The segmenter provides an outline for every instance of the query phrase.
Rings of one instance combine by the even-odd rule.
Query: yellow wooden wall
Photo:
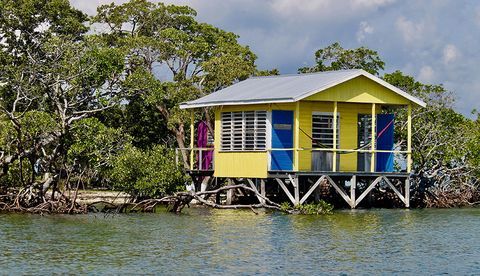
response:
[[[267,151],[221,151],[221,132],[221,112],[264,110],[271,112],[271,110],[295,110],[295,103],[290,103],[286,104],[268,104],[254,105],[232,106],[223,106],[216,109],[215,114],[215,135],[214,144],[215,150],[214,155],[214,175],[218,177],[241,177],[266,178],[268,173],[269,159],[269,155]]]
[[[306,98],[299,103],[300,117],[299,148],[304,150],[299,150],[299,168],[294,170],[307,171],[311,170],[312,126],[312,121],[311,117],[313,112],[333,112],[333,102],[338,101],[338,111],[340,115],[339,149],[356,149],[358,144],[357,140],[358,114],[371,114],[372,103],[376,103],[376,113],[380,113],[382,104],[402,105],[409,104],[408,100],[363,76],[361,76]],[[266,178],[268,174],[269,160],[269,151],[248,151],[244,152],[238,151],[220,151],[221,112],[238,111],[263,110],[269,111],[276,110],[290,110],[295,111],[296,103],[287,103],[285,104],[272,104],[229,106],[217,107],[215,115],[215,153],[214,162],[215,170],[214,175],[218,177],[241,177]],[[338,155],[340,165],[337,171],[357,171],[357,153],[352,153]]]
[[[407,99],[399,95],[385,87],[371,80],[364,76],[360,76],[348,81],[337,85],[326,90],[306,98],[303,100],[310,101],[310,100],[317,101],[331,101],[357,103],[374,103],[381,104],[402,105],[406,105],[410,103]]]
[[[299,170],[303,171],[307,171],[311,170],[311,152],[312,144],[311,140],[312,134],[312,122],[311,116],[313,112],[333,112],[333,102],[301,101],[300,106],[300,129],[301,127],[299,142],[300,140],[300,148],[307,149],[299,152]],[[339,133],[339,149],[355,149],[358,145],[357,130],[358,132],[358,114],[371,114],[371,104],[366,104],[342,103],[338,103],[339,122],[340,126]],[[349,153],[347,154],[341,154],[337,155],[340,164],[339,171],[357,171],[357,153]],[[381,106],[377,105],[376,113],[380,113]]]

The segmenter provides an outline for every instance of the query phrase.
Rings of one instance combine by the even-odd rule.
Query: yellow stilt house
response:
[[[332,176],[351,177],[361,175],[373,177],[374,182],[387,181],[389,176],[407,175],[411,168],[411,114],[412,106],[425,106],[424,102],[362,70],[342,70],[308,74],[255,77],[245,80],[199,99],[181,104],[181,108],[194,108],[213,107],[215,111],[215,123],[213,167],[213,176],[224,178],[243,178],[261,180],[275,179],[276,182],[283,181],[295,183],[301,175],[323,177],[322,181],[331,181],[332,185],[340,186],[332,181]],[[393,148],[393,114],[385,114],[381,111],[386,107],[408,108],[408,142],[405,149]],[[394,153],[403,153],[406,157],[405,172],[393,172],[393,157]],[[300,185],[294,185],[296,195],[291,197],[293,203],[300,203]],[[191,148],[191,170],[199,170],[194,164],[195,149],[192,141]],[[354,209],[356,205],[351,194],[347,201]],[[194,131],[192,123],[191,134],[194,142]],[[344,193],[342,187],[338,187],[339,194]],[[309,195],[307,189],[304,194]],[[201,152],[205,149],[196,149]]]

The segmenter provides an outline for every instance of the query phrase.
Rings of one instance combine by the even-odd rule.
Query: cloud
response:
[[[295,73],[299,67],[311,65],[314,61],[314,52],[337,41],[345,48],[367,47],[378,52],[386,64],[385,73],[400,69],[406,74],[418,77],[420,81],[431,83],[442,83],[459,98],[457,109],[467,115],[472,108],[480,109],[480,86],[479,82],[480,70],[480,52],[477,48],[480,43],[480,5],[477,1],[461,0],[406,0],[402,1],[384,0],[210,0],[148,0],[148,1],[190,6],[198,12],[197,21],[208,23],[239,35],[239,42],[244,45],[248,45],[258,57],[256,63],[260,69],[278,68],[283,73]],[[98,5],[114,2],[119,4],[130,0],[69,0],[73,5],[91,15],[95,14]]]
[[[418,78],[421,82],[430,83],[432,83],[435,73],[432,67],[430,66],[423,66],[420,70]]]
[[[412,21],[406,19],[406,18],[402,16],[397,19],[397,20],[395,25],[402,35],[405,42],[410,43],[411,43],[422,38],[423,33],[425,26],[424,28],[424,23],[415,23]]]
[[[460,55],[460,53],[456,46],[452,44],[449,44],[445,46],[443,50],[443,61],[446,65],[457,60]]]
[[[395,2],[395,0],[350,0],[346,1],[328,0],[297,0],[293,1],[289,0],[270,0],[270,5],[271,9],[284,18],[290,20],[298,20],[313,19],[318,20],[333,19],[338,20],[343,18],[346,16],[359,16],[363,14],[377,10],[378,8],[386,6]]]
[[[367,23],[369,22],[363,21],[361,22],[360,23],[359,30],[358,30],[356,35],[357,39],[358,42],[362,42],[365,38],[367,34],[371,34],[374,32],[374,28]]]

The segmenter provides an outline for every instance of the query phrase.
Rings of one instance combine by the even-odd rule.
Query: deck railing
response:
[[[180,165],[180,159],[181,151],[185,151],[187,156],[189,160],[189,170],[197,170],[201,171],[206,170],[214,170],[214,148],[175,148],[175,163],[177,166]],[[210,160],[208,160],[208,154],[211,153]]]
[[[186,151],[186,155],[189,160],[189,170],[197,170],[201,171],[206,170],[214,170],[214,148],[175,148],[175,163],[177,166],[180,165],[180,156],[182,150]],[[321,148],[297,148],[299,149],[291,148],[270,148],[263,150],[258,150],[270,153],[273,151],[290,151],[294,153],[296,151],[300,152],[305,151],[312,152],[330,152],[337,155],[341,154],[358,153],[382,153],[405,154],[412,154],[407,150],[382,150],[360,149],[343,149]],[[208,153],[211,153],[211,158],[212,159],[208,160]],[[334,159],[338,160],[337,158]]]

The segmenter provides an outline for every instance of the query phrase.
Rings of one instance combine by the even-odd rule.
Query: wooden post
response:
[[[335,172],[337,171],[337,151],[336,153],[337,145],[337,105],[337,101],[334,101],[333,114],[333,166],[332,171]]]
[[[266,180],[262,179],[260,181],[260,194],[264,197],[266,197],[266,190],[265,181]],[[263,198],[259,201],[263,204],[265,204],[265,198],[264,200]]]
[[[297,171],[299,171],[299,141],[300,121],[300,102],[298,101],[296,102],[295,115],[295,119],[294,144],[295,142],[294,149],[294,169]]]
[[[229,189],[228,191],[227,189],[226,200],[226,205],[231,205],[233,201],[234,193],[234,189]],[[232,185],[232,180],[230,179],[227,180],[227,185]]]
[[[371,119],[372,123],[371,136],[371,157],[370,172],[375,172],[375,151],[376,131],[376,104],[374,103],[372,103],[372,110]]]
[[[294,188],[294,205],[296,206],[300,204],[299,186],[299,178],[297,176],[294,178],[291,177],[291,175],[288,175],[288,177]]]
[[[356,194],[355,196],[356,188],[356,175],[353,175],[351,179],[350,190],[350,198],[351,202],[350,205],[353,210],[356,206]]]
[[[412,164],[411,150],[412,150],[412,125],[412,106],[410,103],[408,106],[408,112],[407,131],[407,172],[409,173],[411,172]]]
[[[193,170],[194,166],[194,150],[193,152],[194,144],[194,112],[192,108],[191,113],[190,132],[190,170]]]
[[[408,176],[405,181],[405,207],[408,208],[410,207],[410,180]]]

